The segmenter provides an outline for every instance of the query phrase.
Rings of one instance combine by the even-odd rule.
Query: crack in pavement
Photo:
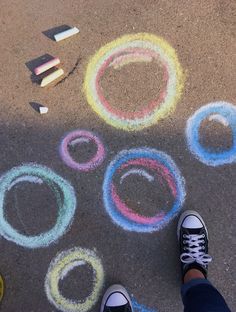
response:
[[[74,66],[70,72],[61,80],[55,85],[55,87],[60,84],[65,82],[65,80],[67,80],[70,76],[74,74],[75,71],[79,65],[80,62],[82,58],[80,57],[79,57],[76,62]]]

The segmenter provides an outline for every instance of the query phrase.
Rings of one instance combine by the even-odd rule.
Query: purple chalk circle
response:
[[[105,174],[103,186],[103,199],[106,210],[114,222],[126,230],[140,232],[151,232],[156,231],[164,227],[180,210],[185,200],[185,182],[178,168],[170,156],[169,156],[163,152],[144,147],[143,148],[139,148],[121,151],[117,156],[110,164],[107,169]],[[136,212],[127,205],[122,199],[118,193],[114,178],[117,173],[122,175],[121,176],[119,185],[130,175],[138,175],[146,179],[151,184],[154,180],[154,176],[148,173],[148,171],[152,172],[166,182],[174,199],[173,207],[166,213],[163,210],[150,217],[145,216]]]
[[[61,158],[66,165],[75,170],[80,171],[86,172],[91,171],[98,167],[100,165],[101,165],[105,158],[106,152],[105,153],[105,148],[100,138],[94,134],[90,131],[84,130],[74,130],[65,136],[62,140],[59,151],[60,153]],[[92,159],[85,163],[79,163],[74,160],[71,156],[68,149],[69,145],[73,146],[78,145],[82,143],[90,143],[88,142],[92,142],[97,146],[97,150],[96,153],[93,157]]]

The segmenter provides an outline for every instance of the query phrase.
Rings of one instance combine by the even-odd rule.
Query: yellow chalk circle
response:
[[[42,79],[41,83],[41,87],[44,87],[52,82],[57,79],[64,74],[64,73],[63,69],[59,69],[55,71],[49,75]]]
[[[184,84],[184,74],[175,51],[163,38],[147,33],[139,33],[124,36],[113,41],[100,48],[96,54],[91,59],[87,67],[85,77],[83,88],[88,102],[95,112],[106,122],[114,127],[129,131],[141,130],[154,124],[171,113],[174,109],[181,96]],[[150,62],[150,60],[162,65],[163,71],[163,88],[156,98],[143,108],[132,112],[127,112],[120,110],[116,107],[112,107],[104,95],[101,87],[100,82],[107,68],[112,67],[116,70],[125,65],[135,62]]]
[[[4,281],[2,276],[0,273],[0,302],[1,304],[4,294],[5,286],[4,285]]]
[[[51,303],[59,310],[65,312],[72,312],[76,311],[83,312],[89,311],[94,305],[97,301],[104,282],[104,274],[103,267],[101,261],[93,251],[87,249],[79,248],[73,248],[69,250],[64,251],[57,255],[55,259],[51,263],[48,270],[45,280],[45,290],[48,298]],[[92,267],[93,271],[93,288],[90,294],[87,298],[83,300],[79,300],[75,301],[70,299],[66,299],[59,291],[59,281],[63,279],[68,273],[76,267],[87,263]]]

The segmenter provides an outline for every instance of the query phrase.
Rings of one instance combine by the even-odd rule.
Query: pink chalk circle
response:
[[[126,58],[130,58],[140,56],[138,57],[143,57],[144,61],[147,57],[151,59],[149,60],[156,59],[160,64],[160,57],[158,53],[154,53],[146,49],[141,48],[131,49],[127,48],[122,50],[117,53],[112,54],[104,63],[99,69],[96,78],[96,89],[97,95],[101,102],[102,102],[105,109],[112,114],[122,119],[133,119],[144,118],[151,114],[153,110],[161,105],[166,96],[166,90],[169,79],[169,75],[168,71],[167,66],[164,62],[161,63],[163,71],[163,75],[162,79],[163,85],[162,89],[158,97],[154,99],[143,108],[137,111],[133,112],[125,112],[116,108],[112,107],[105,97],[101,86],[100,82],[107,68],[111,66],[118,65]]]
[[[124,169],[131,165],[136,166],[141,166],[149,168],[157,172],[167,183],[170,189],[173,196],[174,197],[176,197],[176,191],[175,182],[173,178],[169,169],[160,163],[159,163],[152,159],[138,158],[140,159],[132,159],[123,164],[120,168],[119,171]]]
[[[185,181],[176,165],[169,155],[157,150],[145,147],[144,147],[121,151],[109,165],[105,173],[103,185],[103,195],[104,205],[107,212],[112,219],[114,223],[120,226],[124,229],[130,231],[151,233],[151,232],[160,230],[174,218],[180,210],[184,202],[186,193],[185,190]],[[156,178],[163,184],[167,185],[173,198],[172,208],[163,210],[168,207],[160,207],[158,212],[151,216],[147,216],[142,213],[139,213],[127,205],[120,195],[116,186],[115,177],[117,173],[117,179],[121,174],[120,183],[121,184],[125,176],[132,174],[137,174],[146,178],[151,184],[153,180],[148,175],[146,169],[152,171]]]
[[[101,165],[105,158],[106,152],[105,153],[105,148],[100,138],[91,132],[86,130],[74,130],[68,134],[63,138],[61,143],[60,146],[59,151],[61,158],[66,165],[75,170],[80,171],[86,172],[91,171],[98,167],[100,165]],[[92,159],[85,163],[79,163],[74,160],[71,156],[68,149],[69,145],[81,144],[82,143],[89,143],[87,142],[92,142],[97,146],[97,150],[95,155],[94,155]]]
[[[147,33],[137,33],[123,36],[105,45],[98,50],[91,59],[87,67],[83,87],[88,103],[91,107],[105,122],[114,127],[128,131],[137,131],[153,125],[173,112],[182,94],[184,84],[185,76],[177,55],[172,46],[164,39],[155,35]],[[143,102],[141,106],[137,105],[132,109],[129,108],[129,103],[127,102],[126,108],[120,106],[119,103],[113,103],[104,90],[102,81],[109,71],[109,75],[115,70],[120,70],[122,67],[133,63],[143,63],[158,64],[162,72],[160,86],[156,89],[154,97],[147,102]],[[125,101],[130,101],[128,96]]]
[[[136,213],[125,204],[120,198],[117,192],[116,188],[114,184],[112,184],[111,187],[111,192],[113,199],[118,211],[124,216],[130,220],[135,222],[141,224],[151,225],[161,221],[164,219],[164,212],[159,213],[153,217],[147,217]]]
[[[121,165],[117,172],[119,172],[125,169],[130,166],[141,166],[146,167],[155,171],[166,181],[169,187],[174,198],[177,196],[175,181],[169,169],[165,166],[159,162],[155,160],[146,158],[137,158],[135,159],[131,159],[125,163]],[[113,199],[118,211],[124,216],[130,220],[140,224],[144,224],[148,225],[154,224],[163,220],[165,215],[164,212],[161,212],[156,215],[152,217],[147,217],[136,213],[125,204],[120,198],[117,192],[115,185],[112,182],[111,187],[111,192]]]

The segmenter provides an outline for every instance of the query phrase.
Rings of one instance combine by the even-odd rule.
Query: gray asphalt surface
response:
[[[147,146],[166,152],[174,159],[186,181],[186,199],[183,209],[195,209],[203,216],[207,224],[210,237],[210,252],[214,260],[209,269],[209,278],[222,293],[233,311],[236,304],[235,236],[236,164],[217,167],[209,167],[196,160],[187,147],[184,133],[187,119],[201,106],[213,101],[223,100],[236,104],[235,74],[236,70],[236,7],[234,1],[154,1],[74,0],[62,1],[2,0],[0,14],[0,89],[1,121],[0,130],[1,152],[0,173],[4,172],[23,163],[34,162],[47,166],[73,184],[77,198],[77,209],[71,229],[57,242],[46,248],[26,249],[1,237],[0,270],[5,277],[6,291],[0,311],[21,311],[28,312],[57,311],[49,302],[44,290],[44,281],[50,262],[58,252],[77,246],[95,250],[103,263],[105,274],[105,282],[103,290],[112,283],[123,283],[139,303],[157,311],[183,311],[180,295],[180,276],[176,235],[177,217],[162,230],[149,234],[127,232],[113,223],[104,208],[101,187],[106,167],[119,151],[134,147]],[[86,67],[91,56],[103,45],[123,35],[137,32],[148,32],[165,38],[176,50],[181,64],[187,74],[183,95],[174,113],[157,124],[139,132],[125,132],[108,125],[90,108],[82,91],[82,86]],[[55,224],[57,209],[53,195],[44,186],[22,185],[10,191],[5,201],[5,217],[21,233],[34,235],[49,229]],[[107,156],[103,164],[91,173],[79,173],[67,167],[60,159],[58,149],[62,136],[74,129],[85,129],[94,131],[102,138],[107,150]],[[151,99],[159,83],[158,70],[132,64],[130,70],[122,69],[118,76],[106,75],[103,81],[103,87],[114,103],[120,99],[132,105]],[[46,54],[57,56],[62,60],[61,66],[68,75],[78,61],[74,72],[61,84],[44,89],[40,88],[31,72],[37,58]],[[60,285],[64,297],[75,299],[85,299],[92,287],[92,269],[79,267],[70,272]],[[126,200],[148,203],[145,214],[152,215],[161,202],[169,199],[153,192],[138,182],[124,194]],[[231,132],[222,127],[205,125],[202,134],[204,144],[225,147],[232,143]],[[51,39],[48,30],[61,25],[78,26],[81,34],[58,44]],[[88,159],[94,149],[90,146],[77,151],[75,157],[80,160]],[[41,116],[29,104],[38,103],[49,107],[48,114]],[[100,298],[91,311],[99,311]]]

